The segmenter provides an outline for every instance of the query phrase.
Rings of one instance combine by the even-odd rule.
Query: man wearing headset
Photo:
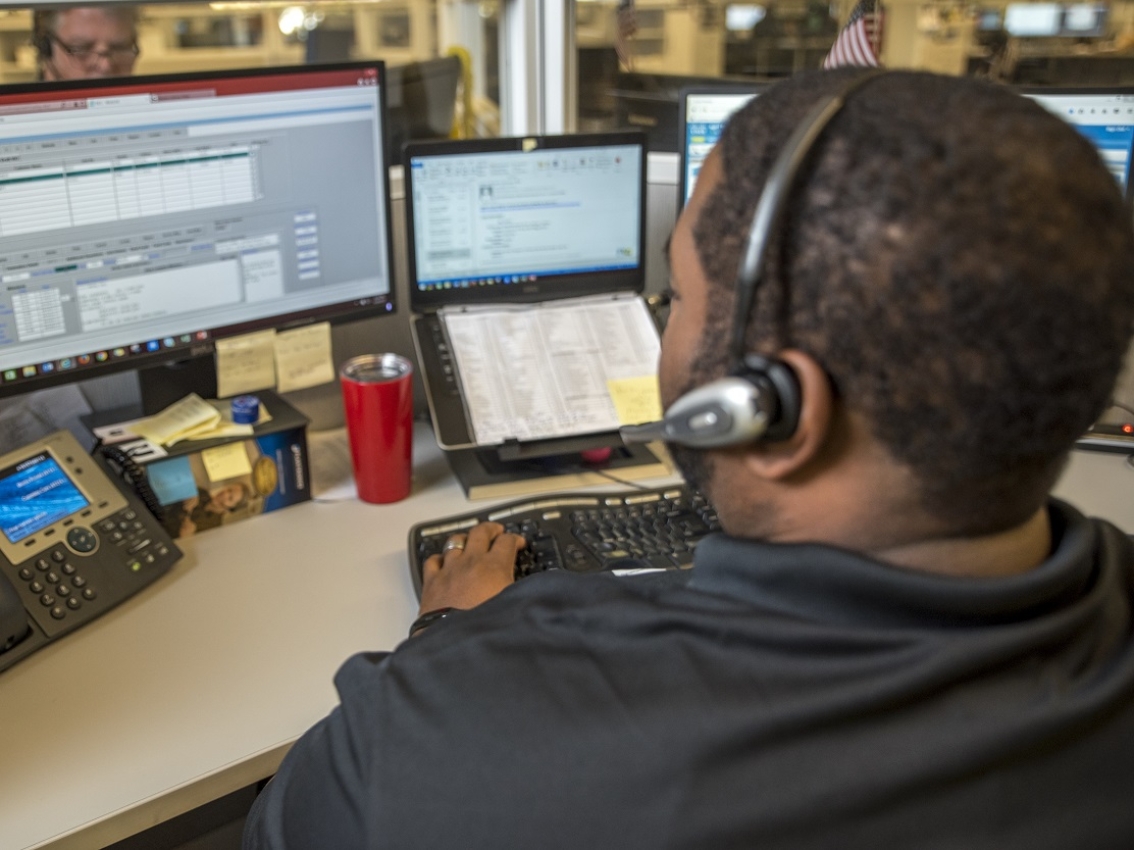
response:
[[[299,741],[254,806],[245,833],[245,847],[837,848],[1114,848],[1134,846],[1134,549],[1123,533],[1048,497],[1074,441],[1106,407],[1134,322],[1134,228],[1115,182],[1087,141],[1032,102],[984,82],[894,71],[861,83],[820,133],[794,179],[768,189],[777,156],[817,102],[842,92],[859,71],[831,71],[797,77],[766,92],[734,116],[704,168],[669,243],[674,303],[662,344],[660,383],[668,414],[739,367],[729,334],[741,314],[742,359],[756,352],[743,381],[786,368],[797,400],[769,405],[775,436],[704,448],[673,446],[681,468],[714,503],[726,532],[701,541],[689,581],[548,573],[512,583],[512,561],[522,541],[492,523],[475,527],[426,566],[422,612],[454,608],[393,652],[355,656],[336,676],[342,704]],[[752,269],[744,258],[761,192],[778,192],[786,203],[763,260]],[[755,293],[750,313],[737,309],[738,280]]]
[[[131,75],[139,52],[136,29],[137,14],[133,6],[107,5],[95,7],[66,7],[38,9],[33,14],[33,41],[37,50],[41,79],[49,81]]]

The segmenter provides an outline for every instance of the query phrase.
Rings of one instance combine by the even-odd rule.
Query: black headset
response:
[[[691,390],[674,401],[658,422],[621,428],[623,442],[646,442],[659,439],[697,449],[719,448],[742,445],[758,440],[779,441],[791,437],[798,424],[801,405],[800,385],[792,368],[782,360],[745,352],[746,327],[763,274],[770,238],[783,217],[797,175],[827,125],[842,108],[852,92],[884,72],[877,70],[853,78],[841,90],[820,100],[794,130],[773,165],[755,210],[737,276],[737,305],[730,343],[730,358],[733,365],[727,376]]]

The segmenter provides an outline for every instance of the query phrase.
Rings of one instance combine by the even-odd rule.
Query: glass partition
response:
[[[25,82],[68,71],[87,76],[130,73],[157,74],[249,67],[261,67],[382,58],[403,92],[390,91],[390,107],[395,123],[402,111],[405,139],[497,135],[499,124],[499,63],[496,42],[498,3],[463,0],[399,0],[295,3],[216,0],[210,3],[166,3],[132,6],[119,3],[93,4],[84,10],[64,9],[54,18],[36,17],[32,6],[0,8],[0,83]],[[77,28],[75,11],[93,11],[114,18],[126,28],[107,42],[101,32]]]
[[[769,82],[821,66],[855,7],[857,0],[762,0],[758,2],[726,2],[722,0],[576,0],[576,26],[579,130],[638,128],[649,132],[652,150],[677,150],[678,95],[683,88],[722,80],[748,84]],[[952,2],[948,0],[882,0],[882,22],[876,42],[880,62],[890,68],[914,68],[955,75],[977,75],[1020,86],[1134,86],[1134,2]]]

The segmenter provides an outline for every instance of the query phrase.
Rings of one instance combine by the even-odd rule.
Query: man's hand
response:
[[[466,534],[454,534],[448,539],[444,554],[428,557],[423,566],[423,587],[419,612],[428,612],[447,607],[466,609],[474,607],[494,596],[514,581],[514,570],[517,553],[527,545],[523,537],[505,531],[503,525],[487,521],[474,527]]]

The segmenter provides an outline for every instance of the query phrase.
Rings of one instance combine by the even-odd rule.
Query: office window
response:
[[[649,132],[652,150],[677,150],[677,98],[682,88],[720,80],[761,84],[820,67],[858,0],[761,0],[752,3],[723,0],[634,0],[632,13],[619,14],[619,0],[576,0],[577,125],[580,131],[635,128]],[[1134,5],[1102,2],[972,2],[929,0],[922,3],[885,3],[880,51],[882,63],[890,68],[914,68],[955,75],[979,75],[1012,84],[1066,86],[1134,85]]]
[[[210,3],[165,3],[125,7],[119,3],[90,3],[97,8],[135,8],[138,55],[132,69],[135,74],[159,74],[231,68],[275,66],[379,58],[387,62],[393,83],[400,83],[404,96],[392,88],[389,96],[393,127],[401,117],[405,138],[492,136],[499,134],[499,64],[497,42],[498,3],[481,0],[394,0],[290,5],[216,0]],[[33,39],[33,7],[8,7],[0,12],[0,83],[29,82],[43,74],[42,51],[59,49],[59,41]],[[86,57],[93,66],[100,60]]]
[[[703,2],[688,0],[635,0],[632,15],[619,13],[617,0],[578,0],[576,18],[576,39],[578,50],[579,130],[634,128],[647,130],[653,150],[676,150],[676,100],[681,88],[722,79],[735,81],[772,80],[820,66],[838,32],[838,5],[815,0],[765,0],[759,3]]]

